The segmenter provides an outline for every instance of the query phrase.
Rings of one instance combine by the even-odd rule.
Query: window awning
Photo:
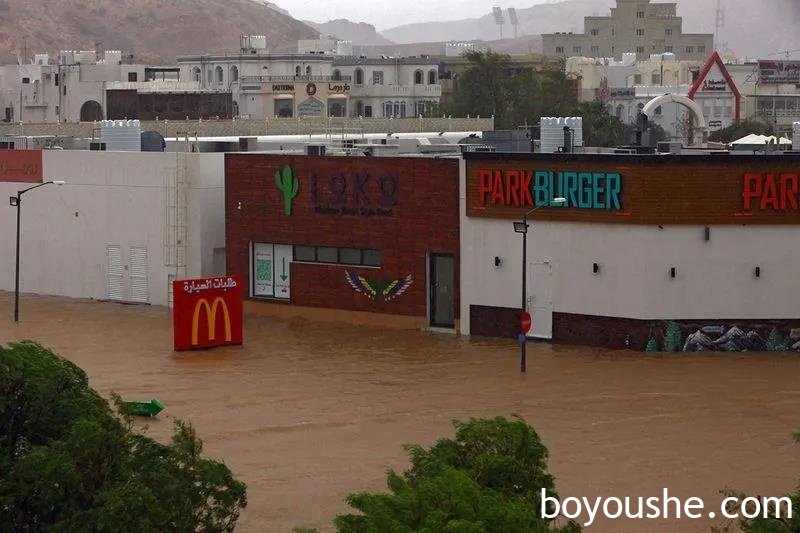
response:
[[[294,95],[288,94],[277,94],[272,97],[275,99],[294,99]]]
[[[329,93],[328,98],[339,98],[343,99],[348,98],[348,95],[344,94],[330,94]]]

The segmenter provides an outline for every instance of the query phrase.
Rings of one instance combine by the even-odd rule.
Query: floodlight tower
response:
[[[504,18],[503,13],[501,8],[496,5],[493,9],[493,14],[495,21],[496,25],[498,25],[500,29],[500,39],[504,38],[503,37],[503,32],[502,28],[504,23]]]
[[[512,7],[507,9],[510,24],[514,27],[514,38],[516,39],[518,36],[518,19],[516,9]]]

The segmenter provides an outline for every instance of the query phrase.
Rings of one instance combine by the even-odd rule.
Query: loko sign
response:
[[[240,345],[243,341],[243,288],[240,276],[228,276],[209,278],[173,281],[173,329],[175,350],[183,350],[207,348],[225,345]]]
[[[621,201],[622,179],[619,173],[567,171],[524,170],[506,169],[479,169],[478,174],[478,190],[480,206],[497,205],[520,207],[548,206],[554,198],[564,197],[567,201],[559,206],[586,209],[608,209],[619,210],[623,207]]]

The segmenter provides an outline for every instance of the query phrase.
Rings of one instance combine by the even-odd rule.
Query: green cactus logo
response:
[[[283,171],[275,171],[275,180],[278,189],[283,192],[284,198],[284,210],[286,216],[290,216],[292,211],[292,204],[293,200],[297,195],[299,188],[299,182],[298,178],[294,176],[292,168],[287,164],[283,169]]]

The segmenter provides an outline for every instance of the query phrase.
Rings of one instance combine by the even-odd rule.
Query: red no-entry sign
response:
[[[520,328],[521,333],[526,334],[529,332],[532,326],[532,318],[529,312],[525,312],[522,314]]]

